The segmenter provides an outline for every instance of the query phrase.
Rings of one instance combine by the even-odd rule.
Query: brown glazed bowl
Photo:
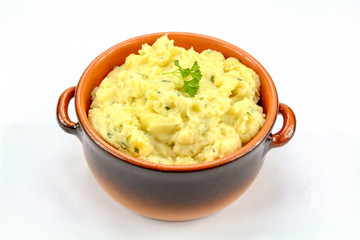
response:
[[[57,107],[57,119],[61,128],[68,133],[76,135],[82,143],[83,149],[88,165],[99,184],[112,198],[133,211],[148,217],[161,220],[178,221],[194,219],[209,215],[225,207],[237,199],[249,186],[254,180],[262,166],[264,157],[270,149],[284,145],[291,139],[295,131],[296,121],[293,111],[284,104],[279,104],[276,89],[270,76],[260,63],[250,55],[238,47],[224,41],[212,37],[191,33],[170,32],[150,34],[133,38],[115,45],[98,56],[88,67],[83,74],[77,86],[71,87],[64,91],[60,97]],[[198,52],[208,49],[216,50],[224,54],[225,58],[232,57],[239,59],[242,63],[251,68],[261,77],[261,104],[266,114],[265,124],[258,134],[246,145],[232,154],[210,162],[192,165],[166,165],[147,162],[127,155],[114,148],[100,137],[90,125],[87,115],[91,100],[91,92],[115,66],[123,64],[127,56],[132,53],[137,53],[144,43],[153,44],[155,40],[164,34],[168,34],[169,39],[175,40],[175,45],[183,47],[187,49],[192,47]],[[68,114],[68,103],[75,95],[75,108],[78,119],[77,123],[70,120]],[[270,133],[279,112],[284,118],[282,129],[274,134]]]

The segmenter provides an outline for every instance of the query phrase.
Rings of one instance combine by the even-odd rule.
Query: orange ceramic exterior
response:
[[[288,142],[292,137],[295,131],[296,122],[295,120],[295,116],[293,112],[287,105],[280,103],[279,106],[279,112],[283,115],[284,123],[280,131],[272,136],[273,146],[274,147],[278,147],[282,146]]]
[[[243,50],[229,43],[212,37],[190,33],[167,33],[169,38],[175,40],[175,45],[187,48],[193,47],[198,52],[208,49],[212,49],[222,52],[226,58],[231,57],[237,58],[247,66],[251,68],[261,77],[261,104],[266,114],[266,120],[263,127],[253,140],[237,151],[225,157],[210,162],[192,165],[166,165],[147,162],[127,155],[113,147],[101,138],[90,125],[87,114],[91,101],[91,92],[115,66],[123,64],[127,56],[138,51],[144,43],[152,44],[159,37],[166,33],[155,33],[134,38],[118,44],[107,50],[95,59],[83,73],[75,92],[75,108],[80,123],[75,123],[70,120],[67,113],[68,104],[75,91],[74,87],[64,91],[59,100],[57,111],[58,124],[66,131],[77,135],[82,142],[86,159],[95,177],[106,192],[119,202],[130,209],[143,215],[156,219],[177,221],[186,220],[202,217],[217,211],[228,205],[240,196],[254,180],[263,163],[263,158],[269,149],[283,145],[291,139],[295,131],[295,116],[291,109],[284,104],[280,104],[280,112],[284,118],[283,128],[277,133],[272,135],[271,130],[275,122],[279,107],[278,99],[275,86],[270,76],[260,63]]]

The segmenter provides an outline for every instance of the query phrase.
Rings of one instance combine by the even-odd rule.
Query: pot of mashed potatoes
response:
[[[123,65],[114,68],[92,92],[92,101],[88,114],[90,123],[97,133],[106,141],[124,153],[143,160],[155,163],[178,165],[194,164],[211,161],[233,153],[251,140],[263,126],[266,117],[262,108],[258,103],[260,98],[260,80],[258,75],[251,69],[242,64],[239,60],[231,57],[226,59],[220,52],[211,49],[198,53],[192,48],[187,50],[181,47],[174,46],[174,42],[165,35],[156,40],[152,46],[144,44],[137,54],[130,54]],[[174,64],[174,60],[178,62],[183,69],[191,68],[195,62],[199,65],[201,74],[198,92],[193,96],[184,90],[184,80],[173,74],[163,74],[173,72],[180,68]]]

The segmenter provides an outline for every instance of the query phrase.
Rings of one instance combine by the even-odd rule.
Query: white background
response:
[[[203,239],[276,239],[360,239],[360,131],[359,127],[360,53],[360,1],[304,1],[185,1],[69,1],[24,1],[0,0],[0,7],[0,186],[0,239]],[[200,33],[220,38],[236,45],[248,52],[260,61],[272,76],[278,91],[280,101],[289,105],[295,112],[297,119],[297,131],[289,144],[269,152],[259,176],[247,192],[230,206],[211,216],[198,220],[178,223],[157,221],[137,215],[117,203],[104,193],[91,175],[83,155],[81,145],[77,138],[62,131],[55,121],[55,111],[58,98],[64,89],[76,85],[86,66],[100,53],[119,42],[140,35],[161,31],[183,31]],[[72,119],[76,121],[73,104],[70,109]],[[277,129],[282,124],[279,116]]]

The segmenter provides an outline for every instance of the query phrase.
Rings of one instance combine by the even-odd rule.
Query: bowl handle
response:
[[[287,104],[280,103],[279,106],[279,112],[283,117],[283,125],[280,131],[274,134],[270,134],[271,142],[272,140],[271,148],[274,148],[282,146],[289,142],[289,141],[293,136],[295,132],[296,126],[296,120],[295,115],[291,108],[286,105]]]
[[[77,87],[73,86],[65,90],[61,95],[58,102],[57,107],[57,121],[59,125],[65,132],[76,135],[77,137],[77,130],[79,127],[79,123],[75,123],[71,121],[68,115],[68,107],[70,100],[74,97],[76,88]]]

